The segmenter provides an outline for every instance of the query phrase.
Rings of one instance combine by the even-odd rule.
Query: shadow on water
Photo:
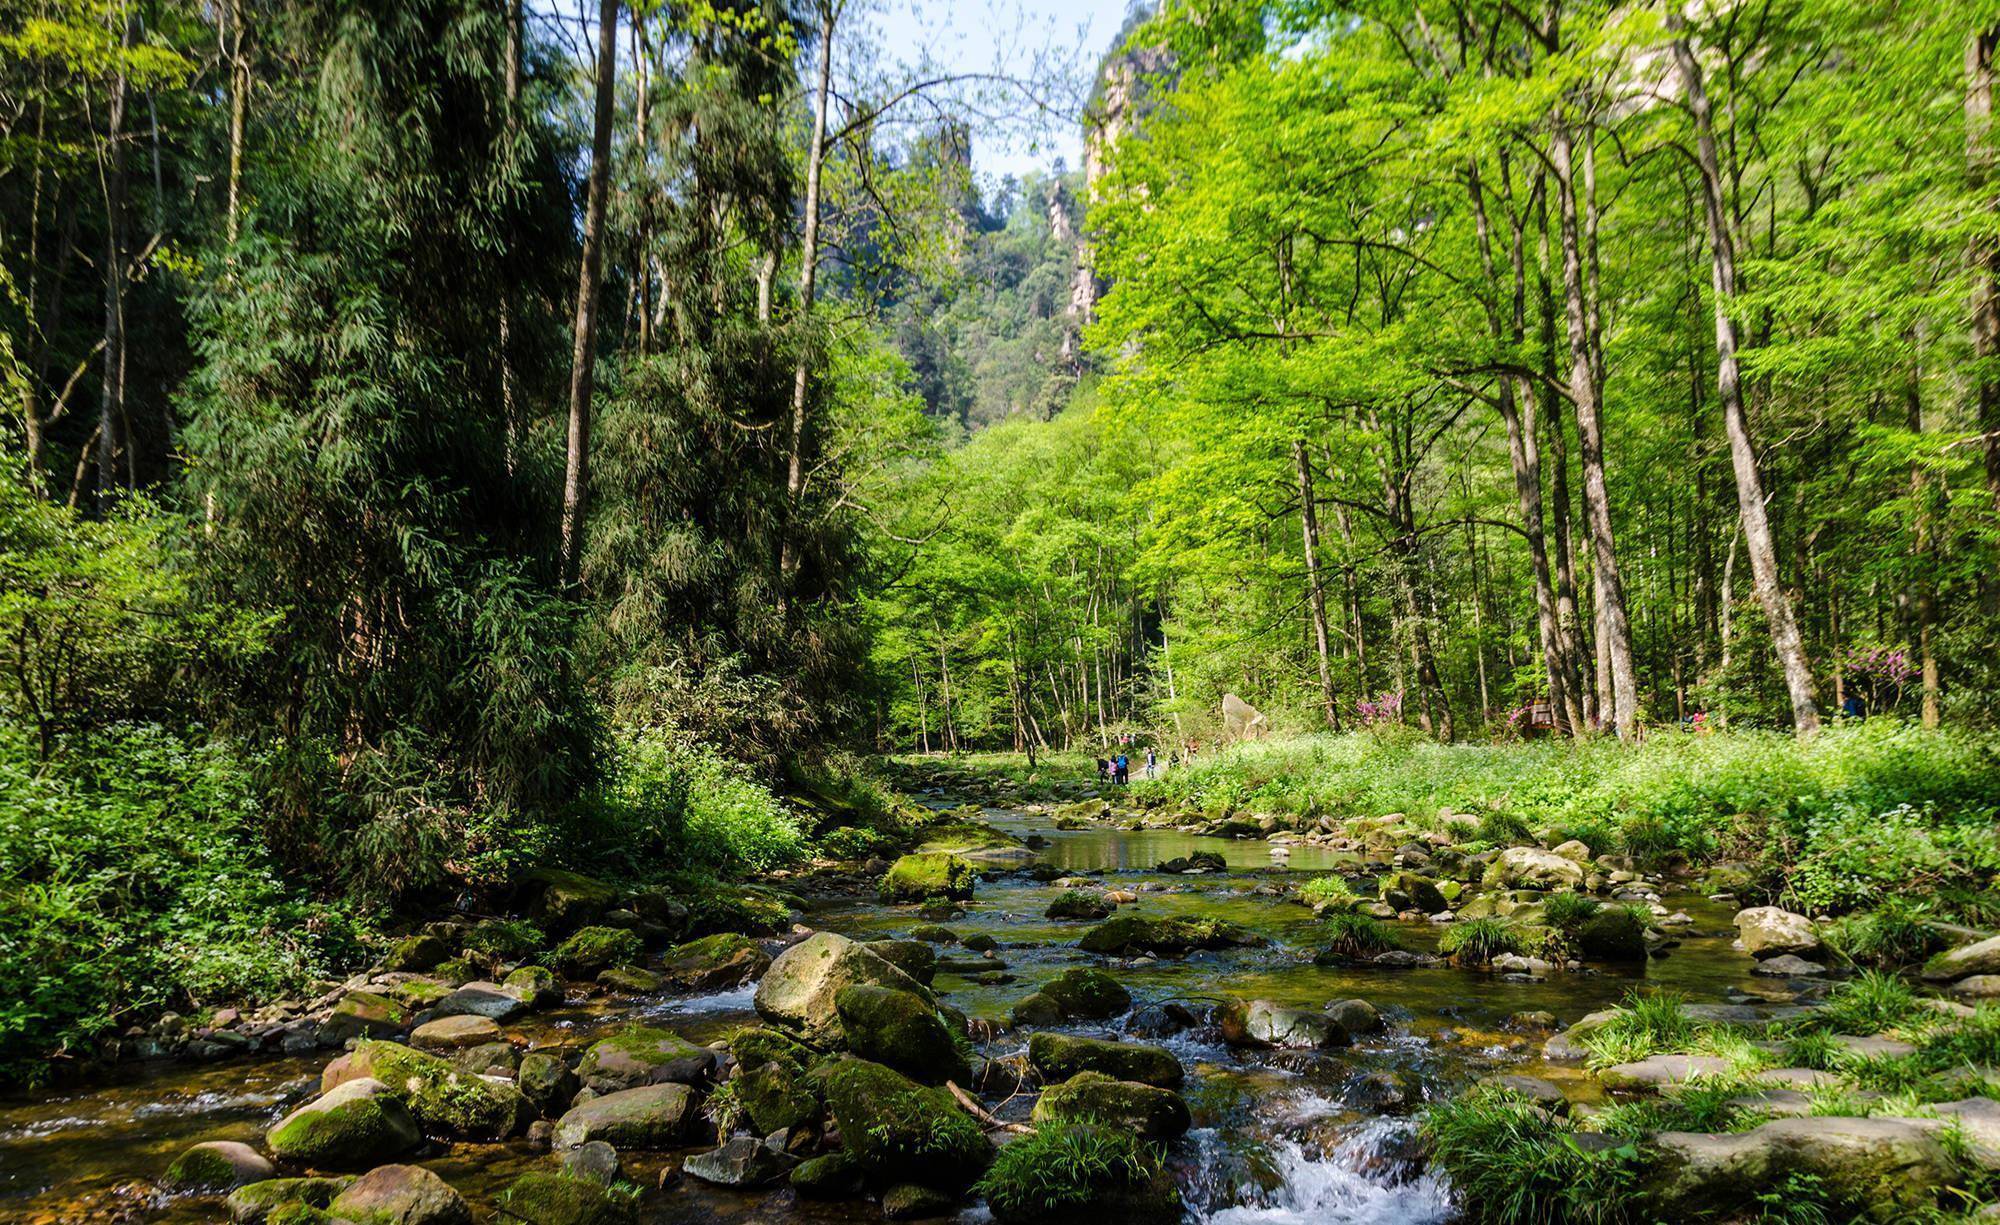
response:
[[[1316,923],[1308,910],[1285,897],[1287,884],[1325,871],[1367,872],[1356,856],[1301,846],[1277,862],[1264,841],[1199,838],[1172,831],[1058,830],[1042,815],[989,810],[988,819],[1010,832],[1047,838],[1041,860],[1069,874],[1103,873],[1106,886],[1137,891],[1132,913],[1226,918],[1267,938],[1268,946],[1122,963],[1113,971],[1140,1003],[1258,998],[1309,1008],[1357,996],[1378,1006],[1389,1026],[1346,1049],[1312,1053],[1235,1050],[1200,1029],[1163,1040],[1187,1064],[1195,1129],[1171,1150],[1193,1220],[1229,1225],[1323,1222],[1329,1225],[1425,1225],[1451,1220],[1450,1190],[1414,1153],[1415,1117],[1424,1104],[1493,1072],[1524,1072],[1556,1079],[1577,1097],[1596,1092],[1587,1077],[1540,1060],[1541,1036],[1509,1032],[1504,1023],[1517,1012],[1548,1011],[1565,1025],[1645,984],[1709,1001],[1750,983],[1749,958],[1731,949],[1730,910],[1695,896],[1663,899],[1697,920],[1677,949],[1627,973],[1606,971],[1523,981],[1447,968],[1392,971],[1315,966]],[[326,1055],[137,1070],[92,1089],[0,1102],[0,1220],[198,1222],[225,1218],[215,1198],[160,1196],[149,1184],[186,1145],[211,1138],[256,1141],[273,1121],[314,1092]],[[980,886],[977,901],[948,925],[962,937],[983,932],[997,941],[1008,981],[981,983],[941,972],[937,987],[974,1018],[1003,1019],[1013,1004],[1063,969],[1099,961],[1074,947],[1083,925],[1043,917],[1057,886],[1005,875]],[[656,1191],[660,1173],[687,1154],[625,1154],[626,1177],[645,1188],[641,1218],[649,1222],[847,1222],[880,1220],[873,1204],[802,1202],[787,1189],[747,1194],[708,1188],[690,1180]],[[637,1017],[707,1042],[755,1019],[751,989],[694,997],[580,1004],[515,1027],[514,1038],[535,1045],[579,1049],[608,1021]],[[485,1220],[498,1191],[519,1174],[550,1162],[516,1144],[454,1146],[424,1161],[460,1189]],[[857,901],[824,907],[811,924],[867,939],[902,937],[922,921],[913,910]],[[1197,876],[1160,875],[1153,865],[1200,850],[1222,853],[1229,872]],[[1434,948],[1439,929],[1420,923],[1397,925],[1410,948]],[[997,1056],[1023,1047],[1023,1037],[1003,1034],[989,1048]],[[1130,1018],[1078,1031],[1116,1032]]]

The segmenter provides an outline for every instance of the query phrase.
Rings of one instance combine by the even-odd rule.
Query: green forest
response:
[[[1984,0],[1353,0],[1112,0],[1082,34],[1044,13],[842,0],[6,0],[0,7],[0,1160],[0,1217],[428,1225],[695,1220],[832,1200],[826,1220],[929,1219],[983,1203],[994,1221],[1739,1222],[1968,1221],[2000,1207],[2000,312],[2000,6]],[[252,1098],[154,1128],[134,1101],[205,1101],[248,1066]],[[105,1094],[92,1148],[40,1114],[67,1092]],[[978,43],[978,64],[911,47],[902,9]],[[1259,1075],[1302,1078],[1319,1105],[1280,1120],[1257,1105]],[[305,1117],[382,1083],[362,1142]],[[673,1118],[610,1116],[604,1101],[677,1087]],[[1420,1066],[1354,1063],[1385,1032],[1427,1050]],[[1272,1055],[1336,1049],[1368,1087]],[[1038,168],[992,173],[992,149],[1027,141]]]

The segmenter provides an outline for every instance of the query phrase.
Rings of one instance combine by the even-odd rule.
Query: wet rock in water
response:
[[[781,1153],[773,1150],[760,1139],[748,1136],[736,1136],[712,1151],[689,1156],[681,1167],[685,1174],[715,1185],[737,1188],[748,1188],[768,1185],[784,1177],[792,1163]]]
[[[510,1043],[494,1042],[466,1049],[453,1056],[451,1062],[454,1070],[466,1075],[503,1075],[511,1078],[518,1069],[520,1054]]]
[[[1128,1021],[1128,1031],[1136,1036],[1146,1038],[1163,1038],[1179,1034],[1200,1024],[1200,1019],[1189,1007],[1177,1002],[1168,1002],[1164,1004],[1144,1006],[1133,1012]]]
[[[497,1023],[505,1023],[529,1011],[529,1002],[498,984],[488,981],[476,980],[454,990],[437,1001],[432,1010],[436,1017],[469,1016],[482,1017]]]
[[[420,1166],[387,1165],[364,1174],[336,1196],[328,1206],[328,1213],[336,1219],[357,1225],[471,1225],[471,1211],[461,1195],[435,1173]]]
[[[1509,1016],[1503,1024],[1503,1029],[1515,1032],[1530,1033],[1553,1031],[1558,1023],[1554,1013],[1538,1010],[1517,1012]]]
[[[635,1225],[638,1218],[637,1205],[632,1198],[611,1191],[594,1181],[559,1173],[537,1171],[522,1175],[497,1196],[506,1220],[524,1225]]]
[[[332,1012],[320,1026],[318,1037],[322,1044],[336,1047],[356,1038],[397,1036],[408,1029],[411,1014],[406,1006],[383,995],[367,991],[350,991],[336,1004]]]
[[[1428,916],[1448,909],[1449,903],[1434,880],[1412,871],[1385,873],[1378,882],[1378,896],[1394,908],[1400,910],[1415,908]]]
[[[1364,964],[1381,969],[1407,969],[1424,968],[1442,964],[1440,959],[1432,955],[1406,950],[1388,950],[1367,959]]]
[[[598,974],[596,980],[598,984],[618,994],[631,995],[653,994],[662,991],[666,984],[661,977],[639,967],[627,965],[622,965],[605,969]]]
[[[1098,893],[1079,889],[1069,889],[1056,897],[1045,910],[1044,914],[1048,919],[1096,921],[1107,917],[1116,909],[1114,905]]]
[[[1554,1114],[1566,1114],[1569,1109],[1568,1098],[1557,1085],[1542,1078],[1515,1074],[1500,1074],[1483,1077],[1477,1082],[1479,1088],[1499,1091],[1524,1100]]]
[[[516,1076],[517,1087],[539,1114],[552,1119],[567,1110],[579,1087],[576,1077],[561,1058],[548,1052],[532,1052],[522,1057]]]
[[[167,1170],[163,1181],[167,1187],[180,1191],[216,1192],[271,1179],[276,1172],[270,1161],[250,1145],[234,1141],[207,1141],[196,1144],[177,1157]]]
[[[842,989],[835,998],[846,1046],[861,1058],[877,1062],[924,1083],[940,1084],[949,1079],[963,1084],[971,1076],[967,1058],[931,1001],[907,991],[867,984],[854,984]]]
[[[896,966],[918,982],[929,986],[942,965],[935,951],[928,943],[912,940],[884,940],[865,942],[864,947]]]
[[[1584,878],[1583,868],[1574,861],[1536,847],[1512,847],[1500,852],[1487,869],[1484,882],[1490,887],[1551,889],[1580,887]]]
[[[1720,1057],[1682,1054],[1660,1054],[1637,1061],[1604,1068],[1598,1072],[1598,1080],[1608,1089],[1634,1091],[1657,1091],[1682,1085],[1694,1080],[1729,1076],[1733,1070],[1729,1061]]]
[[[666,1029],[636,1024],[622,1027],[590,1046],[577,1067],[577,1075],[584,1087],[603,1093],[665,1083],[695,1084],[706,1080],[716,1064],[715,1053]]]
[[[942,1089],[923,1086],[880,1064],[849,1057],[837,1061],[818,1072],[828,1107],[848,1152],[873,1180],[890,1184],[921,1179],[928,1185],[959,1192],[983,1173],[992,1156],[992,1146],[977,1123]]]
[[[462,1072],[441,1057],[391,1042],[366,1040],[341,1059],[335,1061],[323,1072],[322,1085],[328,1089],[359,1078],[372,1078],[386,1085],[391,1094],[401,1100],[424,1130],[432,1134],[478,1140],[501,1140],[521,1130],[533,1115],[533,1107],[515,1084]]]
[[[1138,1082],[1117,1080],[1102,1073],[1086,1071],[1045,1089],[1033,1108],[1032,1120],[1036,1124],[1099,1122],[1118,1127],[1150,1139],[1172,1139],[1186,1132],[1191,1124],[1190,1108],[1178,1092]]]
[[[337,1194],[353,1182],[353,1178],[300,1178],[274,1178],[241,1186],[232,1191],[225,1201],[225,1208],[236,1225],[263,1225],[274,1209],[287,1204],[296,1203],[323,1210]]]
[[[1826,967],[1821,963],[1810,961],[1795,955],[1787,953],[1760,960],[1751,970],[1752,974],[1768,977],[1803,977],[1821,975],[1826,972]]]
[[[419,934],[402,939],[393,945],[383,961],[383,970],[421,973],[430,970],[451,957],[452,951],[440,937],[429,934]]]
[[[1407,1104],[1410,1094],[1400,1077],[1390,1071],[1375,1071],[1362,1074],[1349,1082],[1342,1088],[1340,1102],[1351,1109],[1380,1113],[1399,1109]]]
[[[1909,1221],[1936,1204],[1941,1191],[1958,1180],[1959,1172],[1935,1134],[1939,1125],[1933,1120],[1827,1117],[1779,1119],[1736,1134],[1661,1133],[1653,1137],[1654,1162],[1640,1191],[1657,1210],[1684,1220],[1706,1212],[1734,1213],[1764,1193],[1781,1192],[1792,1179],[1813,1178],[1830,1198],[1858,1205],[1870,1221]]]
[[[933,899],[970,900],[974,892],[975,874],[971,864],[962,857],[946,852],[921,852],[904,855],[896,861],[878,884],[878,895],[886,904],[921,903]]]
[[[594,1139],[566,1152],[559,1158],[563,1172],[571,1177],[588,1180],[607,1187],[616,1182],[621,1172],[621,1163],[617,1150],[610,1144]]]
[[[864,1172],[858,1162],[844,1148],[804,1161],[790,1172],[789,1183],[801,1197],[818,1200],[838,1200],[856,1197],[861,1193],[864,1183]]]
[[[1006,962],[988,953],[975,957],[940,957],[935,962],[935,972],[966,978],[1003,971],[1008,967]]]
[[[430,1021],[418,1027],[411,1035],[412,1046],[435,1051],[456,1051],[501,1040],[502,1032],[496,1023],[482,1016],[468,1015],[454,1015]]]
[[[735,1096],[751,1126],[760,1135],[784,1132],[816,1122],[820,1112],[820,1105],[807,1082],[796,1070],[775,1059],[757,1067],[743,1071],[731,1082]]]
[[[1787,954],[1812,954],[1822,946],[1817,929],[1808,917],[1773,906],[1763,906],[1740,910],[1734,920],[1742,947],[1752,955],[1761,959]]]
[[[772,958],[755,940],[737,933],[718,933],[672,947],[662,956],[660,974],[669,986],[682,991],[716,991],[730,989],[759,978],[770,966]]]
[[[1051,997],[1037,990],[1015,1002],[1010,1011],[1010,1021],[1014,1027],[1047,1026],[1057,1025],[1066,1019],[1061,1006]]]
[[[2000,975],[2000,935],[1991,938],[1945,950],[1932,957],[1922,968],[1922,978],[1928,982],[1953,982],[1975,976]]]
[[[537,1011],[559,1005],[564,1002],[565,992],[553,972],[541,966],[523,966],[511,972],[502,983],[502,990],[520,1000],[531,1009]]]
[[[1606,906],[1590,916],[1576,931],[1576,946],[1584,957],[1604,961],[1641,962],[1647,957],[1646,926],[1631,909],[1621,906]]]
[[[1327,1016],[1350,1035],[1372,1033],[1382,1028],[1382,1019],[1377,1009],[1366,1000],[1356,998],[1329,1002],[1323,1007]]]
[[[569,1150],[593,1140],[601,1140],[621,1150],[657,1150],[674,1148],[683,1140],[696,1113],[694,1093],[687,1085],[668,1082],[601,1095],[569,1110],[557,1121],[551,1141],[556,1150]]]
[[[1096,1071],[1120,1080],[1128,1080],[1169,1089],[1179,1089],[1186,1075],[1179,1060],[1171,1052],[1156,1046],[1039,1031],[1030,1038],[1029,1057],[1034,1067],[1050,1083],[1065,1081],[1081,1071]]]
[[[1131,998],[1126,989],[1107,973],[1091,968],[1072,968],[1061,973],[1040,988],[1040,993],[1052,1000],[1067,1018],[1101,1020],[1118,1016],[1131,1007]]]
[[[982,932],[976,932],[962,937],[960,944],[971,951],[984,953],[998,950],[999,942],[992,936]]]
[[[605,926],[592,926],[579,929],[554,950],[554,960],[564,973],[575,979],[591,979],[609,967],[637,962],[643,953],[643,943],[636,933],[628,929]]]
[[[947,927],[933,924],[922,924],[910,930],[910,939],[923,941],[934,944],[953,944],[958,942],[958,935]]]
[[[1217,852],[1207,851],[1197,851],[1186,857],[1179,857],[1161,862],[1155,866],[1154,871],[1165,874],[1193,874],[1226,873],[1227,862],[1224,856]]]
[[[880,1200],[883,1218],[892,1221],[915,1220],[940,1217],[951,1214],[956,1205],[956,1197],[917,1183],[901,1183],[887,1189]]]
[[[347,1081],[293,1112],[269,1129],[266,1146],[278,1157],[305,1167],[336,1170],[360,1170],[408,1154],[421,1146],[422,1138],[417,1122],[401,1099],[380,1081],[366,1077]]]
[[[857,984],[867,984],[909,991],[928,1001],[933,998],[928,989],[863,945],[831,932],[820,932],[782,952],[756,987],[755,1004],[758,1013],[769,1023],[821,1048],[837,1047],[843,1036],[835,999],[842,988]]]
[[[1116,956],[1128,956],[1145,953],[1161,956],[1180,956],[1193,951],[1243,947],[1260,947],[1268,941],[1235,924],[1215,919],[1122,915],[1102,922],[1085,933],[1077,945],[1083,951]]]
[[[1324,1013],[1286,1007],[1267,999],[1234,1003],[1223,1011],[1220,1020],[1223,1037],[1230,1045],[1302,1050],[1344,1046],[1350,1043],[1349,1033]]]

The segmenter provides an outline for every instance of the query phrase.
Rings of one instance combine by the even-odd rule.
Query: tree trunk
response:
[[[791,398],[787,462],[785,533],[780,543],[781,600],[788,600],[790,582],[798,563],[795,540],[805,483],[804,466],[811,353],[810,335],[819,248],[821,178],[825,156],[834,39],[840,6],[833,0],[821,0],[820,50],[812,130],[808,151],[797,309],[800,329]]]
[[[230,110],[226,229],[226,241],[233,246],[238,237],[240,225],[240,195],[250,81],[249,64],[245,54],[244,9],[243,0],[230,0],[229,11],[230,35]]]
[[[592,148],[574,325],[573,363],[570,384],[567,452],[562,520],[562,578],[566,587],[575,587],[579,580],[588,492],[598,294],[608,190],[616,71],[618,0],[600,0],[597,76]]]
[[[1973,240],[1969,254],[1973,272],[1972,335],[1976,365],[1976,426],[1983,436],[1985,474],[1988,493],[2000,511],[2000,368],[2000,270],[2000,241],[1987,237]],[[1967,51],[1967,92],[1965,106],[1968,131],[1968,166],[1971,185],[1987,213],[2000,212],[2000,201],[1991,196],[1995,151],[1992,137],[1995,49],[2000,46],[2000,25],[1974,30]]]
[[[1576,736],[1582,736],[1596,725],[1597,715],[1591,689],[1583,681],[1582,664],[1584,649],[1581,636],[1572,526],[1573,503],[1568,482],[1569,458],[1562,400],[1552,391],[1557,369],[1554,296],[1549,271],[1551,263],[1545,189],[1536,201],[1538,240],[1537,290],[1538,346],[1542,378],[1536,385],[1535,400],[1548,433],[1549,512],[1548,523],[1553,560],[1557,631],[1566,702],[1565,714]]]
[[[1912,558],[1916,572],[1913,583],[1914,595],[1915,647],[1922,677],[1922,725],[1933,730],[1941,724],[1940,677],[1934,640],[1937,617],[1936,560],[1932,516],[1934,497],[1932,485],[1920,462],[1913,462],[1911,469],[1911,496],[1914,504]],[[1907,428],[1920,438],[1925,431],[1919,379],[1913,374],[1906,392]]]
[[[1586,522],[1592,545],[1594,580],[1601,626],[1597,644],[1609,673],[1612,722],[1621,738],[1630,739],[1636,731],[1637,691],[1624,592],[1618,566],[1605,477],[1601,392],[1591,326],[1595,308],[1587,299],[1579,231],[1579,209],[1589,215],[1585,223],[1594,233],[1596,201],[1587,191],[1579,202],[1572,166],[1572,140],[1567,121],[1557,118],[1551,153],[1559,188],[1561,248],[1571,370],[1569,385],[1578,420]]]
[[[513,286],[502,282],[498,305],[498,355],[504,438],[504,464],[510,476],[516,472],[519,462],[521,426],[517,387],[512,354]],[[506,11],[506,30],[504,76],[504,95],[508,112],[506,121],[510,137],[517,132],[523,44],[523,0],[509,0]]]
[[[126,175],[123,143],[127,85],[121,54],[109,88],[103,170],[103,194],[106,216],[102,274],[104,322],[104,347],[97,447],[97,507],[103,512],[117,495],[121,462],[130,476],[131,461],[124,396],[126,348],[124,322]],[[134,34],[134,20],[121,12],[120,48],[130,48]]]
[[[1329,634],[1321,568],[1318,553],[1319,537],[1312,472],[1304,438],[1296,438],[1293,445],[1301,503],[1302,538],[1306,566],[1309,600],[1324,714],[1330,728],[1338,732],[1341,726],[1329,655]]]
[[[1761,477],[1740,384],[1737,331],[1730,309],[1737,292],[1733,243],[1724,213],[1723,190],[1710,107],[1699,66],[1685,37],[1674,38],[1672,49],[1694,123],[1710,246],[1719,392],[1722,400],[1746,549],[1751,563],[1754,585],[1770,627],[1774,647],[1784,670],[1797,735],[1810,736],[1820,728],[1813,683],[1790,598],[1781,586]],[[1677,33],[1682,21],[1672,17],[1669,24]]]

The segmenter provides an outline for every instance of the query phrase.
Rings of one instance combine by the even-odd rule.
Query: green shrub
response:
[[[703,871],[733,875],[759,873],[801,862],[812,850],[801,820],[743,767],[704,745],[654,729],[638,729],[618,736],[607,783],[583,806],[568,857],[591,868],[601,865],[620,875],[630,874],[634,863],[678,872]]]
[[[1178,1194],[1155,1153],[1131,1131],[1088,1123],[1049,1123],[1003,1147],[976,1189],[986,1200],[997,1222],[1072,1221],[1115,1206],[1126,1210],[1109,1213],[1120,1219],[1166,1219],[1178,1215]],[[1145,1201],[1153,1211],[1144,1214],[1131,1211],[1134,1199]]]
[[[1687,1015],[1684,997],[1666,990],[1646,995],[1635,991],[1626,997],[1615,1016],[1580,1040],[1590,1055],[1589,1063],[1595,1068],[1640,1060],[1656,1054],[1690,1051],[1713,1028]]]
[[[1346,879],[1337,874],[1328,874],[1308,881],[1298,889],[1295,895],[1299,901],[1316,909],[1339,910],[1349,908],[1360,899]]]
[[[1870,1035],[1898,1026],[1914,1018],[1931,1016],[1908,983],[1892,974],[1871,969],[1835,987],[1829,994],[1824,1005],[1805,1019],[1802,1026],[1838,1033]]]
[[[1566,932],[1572,932],[1598,913],[1602,906],[1598,900],[1585,894],[1573,892],[1560,892],[1550,896],[1542,903],[1545,922],[1550,926]]]
[[[1493,811],[1481,816],[1475,835],[1478,841],[1500,846],[1534,845],[1535,839],[1526,821],[1511,812]]]
[[[1373,917],[1350,912],[1329,914],[1320,925],[1319,931],[1326,944],[1320,956],[1323,961],[1359,961],[1383,952],[1402,948],[1401,940],[1393,927]]]
[[[1628,1220],[1625,1206],[1638,1178],[1639,1150],[1633,1141],[1598,1151],[1579,1146],[1571,1123],[1551,1118],[1530,1102],[1501,1090],[1479,1090],[1462,1098],[1434,1104],[1425,1114],[1421,1132],[1435,1159],[1450,1178],[1464,1220],[1481,1225],[1614,1225]]]
[[[1848,915],[1827,926],[1822,933],[1827,944],[1849,960],[1858,964],[1886,970],[1918,964],[1946,946],[1946,940],[1931,924],[1931,906],[1927,901],[1891,896],[1873,911]]]
[[[819,840],[819,853],[828,858],[842,860],[864,859],[874,855],[887,853],[896,847],[893,840],[875,830],[852,826],[839,826],[823,834]]]
[[[1447,926],[1439,942],[1439,952],[1464,966],[1486,966],[1500,955],[1522,952],[1523,943],[1519,930],[1505,919],[1486,918],[1461,921]]]

